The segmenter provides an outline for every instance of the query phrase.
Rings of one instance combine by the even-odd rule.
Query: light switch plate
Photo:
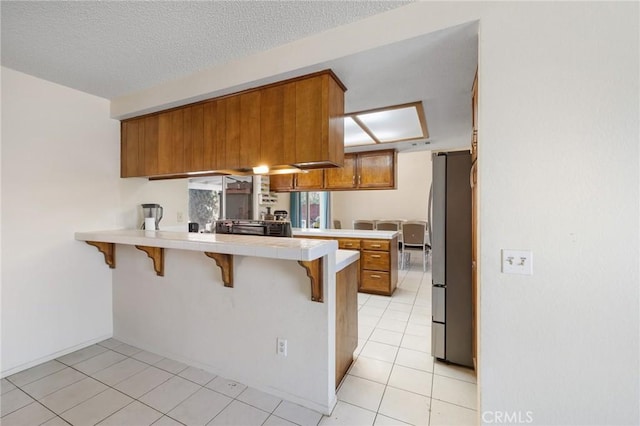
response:
[[[531,250],[522,250],[502,249],[502,273],[514,274],[531,275],[533,274],[533,259]]]

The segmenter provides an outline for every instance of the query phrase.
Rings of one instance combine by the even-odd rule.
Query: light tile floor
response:
[[[355,352],[356,358],[338,391],[338,403],[329,417],[238,383],[111,339],[96,344],[13,375],[1,381],[1,426],[67,425],[135,426],[204,425],[340,425],[349,426],[372,425],[476,425],[476,380],[473,371],[435,361],[430,354],[431,316],[431,276],[429,271],[423,273],[419,256],[415,256],[408,270],[400,270],[399,285],[392,297],[358,294],[359,344]]]

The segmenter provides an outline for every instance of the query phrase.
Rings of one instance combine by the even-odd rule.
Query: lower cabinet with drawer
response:
[[[339,249],[360,250],[360,276],[358,290],[359,292],[383,295],[388,296],[392,295],[397,286],[398,274],[398,241],[397,237],[388,240],[378,239],[348,238],[328,236],[308,236],[306,235],[299,238],[313,238],[337,240]]]
[[[396,237],[391,240],[371,240],[367,239],[361,240],[361,278],[359,291],[361,292],[385,295],[391,295],[395,289],[397,284],[398,246]]]

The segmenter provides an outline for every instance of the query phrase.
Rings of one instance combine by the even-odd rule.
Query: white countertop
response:
[[[342,229],[320,229],[298,228],[293,228],[292,231],[294,237],[319,237],[348,238],[360,238],[377,239],[390,240],[399,235],[399,231],[388,231],[366,230]]]
[[[350,250],[338,249],[336,253],[336,272],[338,272],[359,259],[361,253],[357,250]]]
[[[293,260],[314,260],[338,250],[337,241],[290,238],[284,238],[206,233],[197,233],[162,231],[149,231],[125,229],[123,230],[114,230],[83,232],[75,232],[75,239],[82,241],[92,241],[166,248],[249,256]]]

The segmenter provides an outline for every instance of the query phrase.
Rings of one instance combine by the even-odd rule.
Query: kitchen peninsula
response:
[[[346,353],[351,357],[357,341],[356,284],[359,252],[339,249],[337,242],[323,240],[136,230],[115,230],[94,232],[76,232],[75,238],[98,247],[113,268],[113,330],[117,339],[209,371],[324,413],[330,413],[336,401],[336,381],[352,362],[340,355]],[[346,321],[347,326],[337,326],[351,310],[354,321]],[[277,352],[278,339],[286,341],[286,350]],[[350,270],[346,284],[335,279]],[[353,295],[349,296],[343,290],[345,285],[352,285]]]

